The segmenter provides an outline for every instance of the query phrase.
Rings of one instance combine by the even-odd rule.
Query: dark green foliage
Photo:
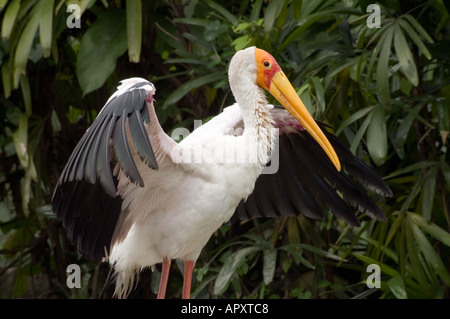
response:
[[[361,227],[351,227],[327,214],[321,222],[300,216],[267,220],[260,219],[223,227],[211,239],[198,260],[194,274],[193,298],[448,298],[450,290],[450,166],[448,146],[450,91],[450,43],[449,6],[447,1],[384,1],[380,6],[380,28],[368,28],[372,12],[366,10],[372,1],[262,1],[165,0],[155,1],[80,1],[80,28],[68,28],[66,23],[70,17],[64,1],[0,1],[1,32],[0,55],[2,95],[0,101],[0,297],[65,298],[99,297],[109,271],[108,264],[88,261],[69,243],[65,232],[50,210],[51,195],[64,165],[76,144],[121,79],[140,76],[152,81],[156,87],[156,108],[160,122],[169,134],[176,127],[193,128],[194,119],[208,119],[233,102],[227,79],[228,62],[236,50],[255,45],[272,53],[314,116],[332,127],[357,156],[373,167],[392,189],[394,196],[386,200],[370,192],[387,217],[387,222],[373,221],[360,213]],[[154,297],[159,272],[144,271],[133,297]],[[81,289],[69,289],[66,285],[66,268],[70,263],[81,266]],[[366,284],[368,264],[377,264],[381,270],[381,288],[369,289]],[[182,276],[174,262],[167,296],[181,296]]]

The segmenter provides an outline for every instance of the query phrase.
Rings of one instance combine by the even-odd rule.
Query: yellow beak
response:
[[[339,172],[342,169],[338,157],[333,148],[324,134],[315,121],[309,113],[289,81],[283,71],[279,71],[274,74],[272,79],[269,91],[300,123],[311,135],[319,144],[326,153]]]

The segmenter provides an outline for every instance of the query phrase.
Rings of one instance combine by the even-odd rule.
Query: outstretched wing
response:
[[[107,254],[109,249],[111,240],[122,208],[122,199],[117,194],[118,176],[112,172],[115,165],[126,175],[130,182],[143,187],[144,182],[137,168],[133,153],[137,153],[142,161],[151,168],[156,170],[158,166],[157,160],[170,146],[165,145],[160,141],[165,138],[164,143],[175,143],[162,130],[157,120],[153,105],[153,96],[155,92],[155,88],[152,83],[140,78],[132,78],[122,81],[116,92],[111,96],[90,127],[85,133],[73,151],[61,175],[54,192],[52,200],[53,210],[68,232],[68,237],[72,243],[78,242],[79,250],[88,257],[95,259],[99,259]]]
[[[366,191],[362,185],[384,196],[392,196],[392,192],[382,179],[377,175],[362,161],[355,157],[347,147],[335,136],[327,131],[324,124],[319,124],[339,157],[343,169],[339,173],[322,149],[306,130],[303,130],[296,120],[286,111],[275,106],[272,110],[272,116],[280,132],[278,149],[279,153],[279,164],[277,172],[273,174],[261,174],[256,182],[254,191],[247,199],[239,204],[231,221],[261,217],[296,216],[301,213],[310,218],[317,219],[323,218],[323,207],[327,208],[336,216],[351,225],[358,226],[360,223],[351,206],[373,218],[383,221],[387,218],[373,200],[367,195]]]

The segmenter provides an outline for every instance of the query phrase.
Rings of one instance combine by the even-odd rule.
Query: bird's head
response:
[[[233,82],[237,83],[240,81],[232,81],[233,78],[240,77],[244,77],[250,80],[255,85],[266,90],[276,98],[278,102],[282,104],[284,108],[290,112],[321,146],[333,163],[338,171],[341,169],[340,162],[333,148],[324,134],[307,110],[297,93],[277,62],[272,55],[265,51],[255,47],[251,47],[240,51],[238,51],[232,59],[229,72],[230,80],[230,84]],[[238,90],[242,88],[234,88]]]

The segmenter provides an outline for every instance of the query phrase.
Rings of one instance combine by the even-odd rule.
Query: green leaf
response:
[[[295,20],[296,19],[300,18],[302,11],[302,0],[293,0],[292,3],[292,8],[294,16]]]
[[[172,48],[176,50],[181,52],[185,51],[185,48],[180,40],[175,36],[173,35],[178,32],[173,23],[170,23],[164,19],[155,22],[155,25],[157,29],[157,37],[161,41],[166,43]]]
[[[25,115],[30,116],[32,112],[32,105],[31,90],[29,81],[28,76],[24,75],[23,74],[20,78],[20,85],[24,102],[25,108]]]
[[[300,244],[300,232],[296,217],[288,217],[286,221],[287,227],[288,238],[288,242],[291,244]]]
[[[13,298],[19,298],[23,296],[27,290],[28,286],[28,276],[27,276],[20,271],[20,267],[16,272],[15,274],[14,285],[12,295]]]
[[[263,273],[264,283],[267,285],[271,283],[273,279],[275,271],[276,266],[277,254],[277,250],[273,248],[264,251],[263,264]]]
[[[80,109],[76,108],[71,105],[69,107],[69,112],[68,110],[67,116],[69,123],[74,124],[80,120],[84,116],[84,112]]]
[[[268,5],[265,11],[264,16],[264,29],[265,33],[270,33],[273,27],[275,21],[278,17],[285,3],[285,0],[280,0],[278,1],[271,1]]]
[[[409,47],[405,37],[401,29],[396,23],[394,33],[394,47],[399,60],[400,67],[406,78],[415,86],[417,86],[419,81],[417,69],[414,61],[412,53]]]
[[[355,14],[357,10],[349,8],[335,7],[331,9],[327,10],[320,10],[315,13],[311,13],[315,8],[323,2],[317,1],[314,2],[305,2],[308,4],[304,9],[295,29],[287,36],[278,49],[278,52],[282,52],[292,43],[298,40],[302,35],[311,25],[319,20],[326,21],[326,19],[333,16],[338,13],[345,14]]]
[[[61,122],[60,122],[56,112],[54,111],[56,110],[52,110],[51,116],[50,118],[53,132],[60,132],[61,130]]]
[[[361,239],[365,240],[374,246],[375,246],[380,249],[383,253],[393,261],[396,263],[399,263],[398,252],[391,249],[386,246],[390,241],[390,237],[392,237],[397,231],[400,225],[395,225],[397,224],[401,224],[403,220],[402,218],[397,218],[395,221],[396,224],[392,225],[397,229],[392,230],[392,228],[386,238],[386,245],[380,244],[380,242],[374,239],[369,237],[365,238],[358,238],[361,240]]]
[[[380,266],[380,270],[384,273],[392,277],[399,276],[399,272],[395,269],[383,263],[381,263],[377,260],[362,254],[357,253],[353,253],[353,255],[367,264],[375,264]]]
[[[31,184],[32,178],[31,174],[35,174],[34,164],[33,163],[32,157],[30,154],[29,159],[30,157],[30,161],[29,163],[31,164],[27,170],[26,169],[25,175],[21,180],[20,190],[21,192],[21,196],[22,208],[23,212],[26,217],[29,217],[30,213],[29,204],[31,197],[32,190],[31,189]]]
[[[416,32],[407,21],[403,19],[399,19],[399,22],[401,26],[416,45],[423,54],[424,54],[427,59],[431,59],[432,58],[431,54],[424,43]]]
[[[298,39],[302,34],[308,28],[315,22],[324,17],[327,12],[322,12],[318,14],[313,14],[299,20],[299,22],[297,28],[290,33],[283,42],[280,47],[279,50],[281,52],[287,48],[290,44]]]
[[[381,103],[385,106],[390,107],[389,73],[389,59],[391,52],[391,48],[394,28],[390,26],[382,36],[379,43],[377,44],[376,49],[377,50],[379,46],[381,47],[376,72],[376,85],[378,90]]]
[[[213,41],[215,40],[228,30],[228,26],[227,25],[222,23],[221,24],[219,20],[215,20],[211,22],[205,27],[205,29],[203,35],[203,39],[207,41]]]
[[[351,58],[349,59],[345,62],[337,64],[332,66],[325,76],[324,85],[326,87],[332,82],[334,77],[343,70],[356,65],[360,62],[360,58],[358,57],[354,57],[356,58]]]
[[[176,18],[172,20],[176,23],[186,24],[188,25],[206,27],[210,22],[210,21],[206,19],[198,18]]]
[[[450,132],[450,108],[448,102],[445,98],[439,98],[436,102],[436,108],[439,124],[439,130],[441,137],[443,146],[444,145],[445,145]]]
[[[250,17],[250,21],[254,21],[258,20],[258,19],[260,15],[261,8],[264,0],[257,0],[253,3]]]
[[[422,161],[410,165],[406,167],[397,170],[385,177],[385,179],[389,179],[408,173],[416,171],[419,171],[434,165],[436,163],[432,161]]]
[[[5,7],[9,0],[0,0],[0,12],[3,11],[4,7]]]
[[[433,8],[438,12],[440,12],[440,20],[434,32],[437,35],[441,33],[442,29],[445,29],[448,25],[448,23],[450,19],[450,14],[443,0],[441,0],[433,3]]]
[[[28,114],[22,113],[19,118],[18,129],[13,133],[13,137],[15,149],[20,163],[23,168],[27,170],[29,161],[28,154],[28,149],[27,145],[28,139]]]
[[[252,234],[247,234],[243,235],[243,237],[250,239],[255,243],[251,243],[256,247],[258,247],[262,250],[272,249],[273,247],[271,243],[265,239],[259,236]],[[256,244],[258,245],[255,245]]]
[[[236,272],[237,268],[246,262],[246,258],[251,254],[256,252],[260,249],[256,247],[246,247],[234,253],[227,258],[218,275],[215,282],[214,289],[214,294],[218,295],[222,293],[226,288],[231,278]]]
[[[287,273],[290,268],[292,264],[293,259],[291,258],[287,258],[282,261],[282,266],[281,264],[284,273]]]
[[[117,58],[124,54],[127,48],[126,19],[125,11],[118,9],[110,9],[102,14],[86,32],[81,40],[80,47],[77,58],[77,75],[83,94],[83,96],[101,87],[114,70],[116,66],[116,62]]]
[[[450,188],[450,167],[447,163],[443,162],[441,166],[442,173],[444,177],[446,183]]]
[[[194,15],[195,11],[195,9],[198,3],[197,0],[193,0],[195,1],[190,1],[187,3],[186,4],[183,9],[184,16],[190,18]]]
[[[409,258],[411,262],[411,266],[412,272],[415,278],[416,278],[425,294],[430,294],[432,289],[430,284],[427,279],[422,266],[419,256],[420,251],[417,248],[416,242],[415,242],[412,228],[413,224],[408,218],[406,221],[406,236],[405,236]]]
[[[434,202],[436,186],[436,179],[439,168],[440,167],[436,165],[428,172],[424,182],[422,186],[421,199],[421,213],[425,220],[431,220],[431,214]]]
[[[282,30],[286,23],[286,18],[288,10],[288,2],[290,1],[285,0],[281,10],[276,20],[275,26],[278,30]]]
[[[289,253],[294,259],[297,263],[299,262],[301,263],[310,269],[315,269],[314,265],[311,264],[307,259],[303,257],[300,251],[300,247],[297,245],[286,245],[279,248],[282,249]]]
[[[1,72],[2,80],[4,95],[7,98],[9,98],[11,94],[12,87],[10,70],[9,65],[9,61],[5,61],[2,65],[1,68]]]
[[[315,91],[318,105],[318,109],[319,108],[321,113],[324,113],[325,111],[325,101],[324,90],[321,82],[319,78],[315,76],[311,78],[311,82],[312,80]]]
[[[213,88],[206,86],[205,89],[205,94],[206,104],[209,108],[211,106],[215,99],[216,98],[218,89],[217,88]]]
[[[127,30],[128,52],[130,62],[137,63],[140,61],[141,46],[142,38],[142,5],[141,0],[127,0],[126,3],[126,14]]]
[[[184,63],[189,64],[194,64],[203,65],[207,66],[210,62],[210,61],[204,59],[192,58],[170,58],[172,59],[167,59],[165,62],[169,64],[180,64]],[[171,74],[170,77],[175,76]]]
[[[416,19],[412,16],[408,14],[402,16],[407,19],[412,26],[416,29],[421,37],[425,39],[425,41],[432,43],[434,42],[433,40],[428,34],[425,30]]]
[[[220,72],[211,73],[186,82],[178,88],[166,98],[165,102],[163,107],[166,108],[176,103],[187,94],[192,90],[201,86],[214,82],[218,81],[225,77],[224,73]]]
[[[39,28],[40,41],[42,52],[44,57],[49,57],[51,51],[53,31],[53,16],[54,0],[45,0],[40,2],[40,7],[38,13],[40,17]]]
[[[31,18],[26,25],[19,38],[17,46],[15,50],[14,59],[14,88],[18,88],[20,77],[21,75],[25,74],[26,67],[33,42],[35,36],[39,25],[39,16],[35,14],[32,14]]]
[[[417,243],[419,249],[423,255],[426,263],[440,276],[447,286],[450,286],[450,275],[446,267],[443,263],[438,254],[434,248],[430,243],[422,231],[418,228],[416,224],[412,222],[410,222],[411,229],[414,237]]]
[[[404,154],[404,147],[408,134],[411,129],[412,125],[418,114],[423,105],[421,102],[420,104],[412,108],[405,109],[408,113],[402,120],[402,121],[398,127],[395,138],[393,138],[392,142],[400,158],[403,158]]]
[[[238,22],[238,18],[232,14],[226,9],[215,1],[211,0],[203,0],[203,2],[209,6],[211,8],[219,13],[225,18],[233,25],[237,23]]]
[[[405,285],[401,276],[395,276],[388,281],[388,285],[391,291],[397,299],[407,299],[407,295]]]
[[[450,233],[446,231],[437,225],[433,223],[431,223],[424,219],[421,215],[414,213],[408,213],[408,218],[409,218],[418,226],[426,232],[449,247],[450,247]]]
[[[236,52],[237,51],[241,50],[247,47],[251,43],[252,39],[253,38],[248,35],[244,35],[242,36],[237,38],[233,40],[231,44],[234,46]]]
[[[299,246],[303,249],[308,250],[314,253],[331,259],[336,260],[341,260],[341,257],[329,252],[313,246],[308,244],[300,244]]]
[[[19,11],[20,5],[20,0],[14,0],[9,3],[9,4],[4,14],[2,19],[1,32],[1,36],[4,41],[8,40],[10,36],[16,21],[17,15]]]
[[[293,297],[299,299],[311,299],[312,294],[311,291],[307,290],[304,290],[306,289],[302,287],[298,287],[291,290],[290,295],[290,297]]]
[[[298,90],[299,94],[298,94],[303,102],[307,109],[310,114],[314,114],[319,110],[314,107],[311,96],[311,85],[307,82]]]
[[[372,119],[373,112],[371,112],[365,119],[358,130],[354,137],[353,141],[351,143],[350,149],[352,153],[356,153],[357,148],[358,148],[361,143],[362,138],[367,129],[371,122],[371,117]]]
[[[375,106],[370,106],[357,111],[350,116],[342,122],[338,129],[337,128],[336,132],[337,137],[343,130],[343,129],[347,127],[354,122],[362,118],[373,111],[373,109],[377,107],[377,106],[373,105]]]
[[[371,120],[367,130],[367,147],[370,155],[374,162],[378,165],[382,164],[386,161],[388,147],[387,142],[386,115],[384,110],[381,106],[374,109],[372,113]]]

